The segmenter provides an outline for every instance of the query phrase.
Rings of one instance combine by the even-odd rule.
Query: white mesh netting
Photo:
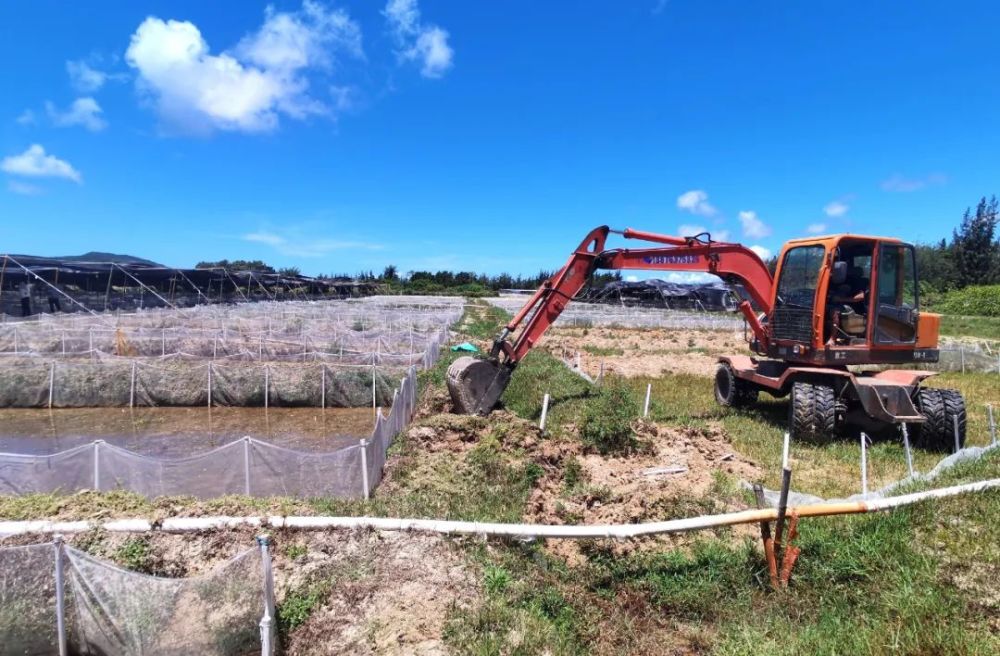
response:
[[[61,560],[65,641],[69,653],[90,655],[189,654],[229,655],[260,653],[259,622],[263,607],[261,550],[249,549],[206,575],[181,579],[171,579],[130,572],[68,546],[58,548],[55,543],[34,545],[0,548],[0,651],[6,654],[54,654],[60,652],[57,618],[57,553]]]
[[[388,416],[378,415],[371,437],[357,444],[328,453],[319,453],[289,449],[252,438],[236,440],[210,451],[180,458],[163,458],[140,454],[99,440],[52,454],[30,454],[0,453],[0,494],[22,494],[51,492],[70,493],[83,489],[108,490],[123,489],[148,496],[185,495],[208,498],[231,494],[266,496],[329,497],[356,498],[367,496],[380,482],[386,452],[393,437],[408,424],[416,406],[416,368],[411,368],[391,398],[393,404]]]
[[[412,299],[392,297],[346,301],[266,303],[147,311],[116,315],[48,315],[30,320],[0,323],[0,407],[194,406],[198,405],[356,407],[368,404],[373,374],[376,396],[392,392],[386,378],[397,378],[407,366],[430,366],[448,337],[448,329],[463,313],[462,299]]]

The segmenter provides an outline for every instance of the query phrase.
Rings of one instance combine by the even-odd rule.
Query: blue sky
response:
[[[396,264],[402,270],[447,268],[528,273],[558,266],[592,226],[606,224],[675,234],[703,226],[719,236],[776,251],[784,240],[814,232],[855,231],[927,241],[947,236],[967,205],[1000,189],[1000,51],[995,47],[1000,5],[990,2],[713,2],[638,0],[627,2],[447,2],[440,0],[361,2],[64,2],[0,3],[0,252],[58,255],[94,250],[125,252],[184,267],[203,259],[259,258],[308,273],[354,271]]]

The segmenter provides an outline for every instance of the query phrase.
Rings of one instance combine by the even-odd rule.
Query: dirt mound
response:
[[[470,415],[438,414],[425,416],[415,423],[406,434],[407,439],[419,444],[419,449],[431,452],[442,452],[461,453],[475,446],[484,434],[494,434],[500,439],[505,447],[523,449],[531,451],[537,448],[541,439],[540,431],[534,424],[521,419],[509,411],[498,410],[485,417]]]
[[[753,480],[760,477],[759,467],[736,452],[723,431],[719,427],[705,428],[668,429],[648,422],[637,422],[636,431],[643,445],[639,452],[631,455],[612,457],[581,453],[570,444],[563,444],[559,455],[562,459],[562,477],[545,476],[530,497],[525,521],[559,524],[623,524],[655,521],[742,508],[735,483],[740,479]],[[625,553],[640,549],[659,549],[681,546],[688,540],[684,537],[665,536],[655,538],[613,542],[610,547],[617,553]],[[546,547],[572,564],[582,559],[581,542],[552,540]],[[734,529],[739,535],[743,529]]]

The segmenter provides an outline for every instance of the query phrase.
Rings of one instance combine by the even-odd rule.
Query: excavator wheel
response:
[[[790,403],[790,433],[793,440],[803,440],[823,444],[830,442],[834,438],[836,427],[836,396],[833,388],[826,385],[803,382],[795,382],[792,387]]]
[[[510,369],[491,360],[478,359],[468,356],[464,356],[455,360],[447,370],[446,381],[453,403],[454,412],[461,414],[473,414],[486,415],[495,407],[509,382],[511,375]]]
[[[745,407],[751,405],[757,401],[759,393],[759,389],[751,383],[737,377],[731,365],[724,362],[718,365],[715,378],[715,396],[718,403],[725,407]]]
[[[916,424],[911,427],[910,431],[914,445],[926,449],[944,452],[953,451],[955,447],[954,427],[956,418],[958,422],[959,444],[960,448],[964,447],[966,436],[966,412],[964,400],[959,391],[951,389],[919,388],[916,398],[916,406],[926,421],[922,424]]]

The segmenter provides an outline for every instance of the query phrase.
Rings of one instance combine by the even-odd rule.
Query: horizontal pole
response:
[[[616,525],[567,525],[511,524],[442,520],[365,517],[295,516],[245,517],[220,516],[214,517],[172,517],[157,521],[145,519],[123,519],[104,522],[31,520],[27,521],[0,521],[0,537],[33,533],[77,533],[99,528],[111,532],[151,532],[180,533],[232,529],[241,527],[312,530],[355,529],[360,528],[393,531],[412,531],[436,533],[565,539],[627,538],[701,530],[743,524],[756,524],[777,519],[778,508],[766,508],[649,523]],[[925,501],[1000,488],[1000,478],[881,499],[804,505],[788,509],[788,514],[794,513],[801,518],[868,513],[888,510]]]

